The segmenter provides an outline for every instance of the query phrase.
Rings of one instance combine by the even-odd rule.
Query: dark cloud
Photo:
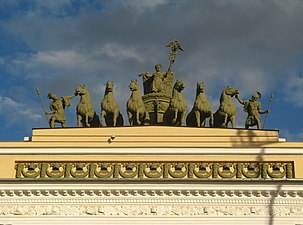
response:
[[[293,98],[289,97],[291,90],[286,94],[281,91],[281,86],[296,87],[296,99],[303,95],[303,82],[296,82],[296,78],[285,80],[286,74],[302,71],[303,47],[303,34],[301,30],[303,19],[303,2],[298,0],[280,1],[272,0],[264,1],[258,0],[206,1],[194,0],[188,1],[174,0],[140,1],[124,1],[91,1],[94,6],[98,3],[98,7],[90,7],[82,1],[74,7],[74,1],[56,1],[45,7],[33,0],[34,7],[17,13],[1,23],[2,27],[18,40],[26,44],[31,51],[27,54],[17,54],[9,63],[11,75],[24,77],[29,89],[39,84],[46,92],[51,91],[62,94],[70,94],[78,84],[86,83],[91,90],[96,110],[98,111],[103,92],[104,83],[108,80],[113,80],[117,89],[116,97],[121,108],[125,112],[125,104],[130,92],[127,85],[131,79],[139,79],[138,74],[144,71],[153,72],[155,64],[161,63],[165,69],[168,65],[168,50],[165,46],[168,42],[176,38],[182,43],[185,51],[178,54],[174,68],[176,78],[186,80],[187,87],[184,92],[189,104],[193,103],[195,82],[205,81],[208,97],[215,102],[224,86],[231,85],[240,89],[243,98],[249,98],[251,94],[257,90],[268,96],[272,91],[290,99],[289,104],[294,104]],[[76,13],[68,13],[76,6]],[[57,13],[44,13],[52,10]],[[300,108],[303,104],[297,104]]]

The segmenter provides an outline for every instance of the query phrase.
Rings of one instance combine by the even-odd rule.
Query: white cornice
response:
[[[244,155],[266,155],[268,156],[273,155],[275,156],[280,155],[284,157],[290,156],[303,157],[303,146],[299,148],[287,148],[253,147],[249,147],[245,148],[241,147],[226,147],[222,148],[214,147],[203,147],[199,148],[195,147],[186,147],[188,148],[180,147],[144,147],[146,148],[138,147],[78,147],[64,147],[60,146],[54,147],[6,147],[0,146],[0,155],[142,155],[146,156],[155,155],[175,155],[173,156],[184,155],[189,156],[193,155],[198,156],[196,155],[216,156],[221,155],[238,156],[240,157]]]
[[[133,183],[132,181],[126,182],[122,182],[116,181],[116,183],[112,182],[82,182],[78,180],[73,182],[61,182],[57,180],[53,182],[35,182],[5,183],[1,183],[0,188],[0,201],[9,197],[23,197],[25,198],[33,196],[47,197],[51,196],[56,197],[64,196],[93,197],[103,196],[122,197],[147,196],[156,197],[183,197],[187,198],[191,197],[195,198],[200,197],[216,197],[220,198],[229,197],[266,198],[275,197],[273,198],[282,197],[280,198],[288,197],[297,198],[296,200],[303,201],[303,187],[302,182],[297,184],[289,184],[286,182],[277,183],[264,182],[256,183],[245,182],[241,183],[217,182],[202,182],[169,183],[137,182]]]
[[[80,219],[85,217],[90,225],[94,219],[107,224],[114,224],[109,218],[116,218],[116,222],[124,219],[124,224],[130,224],[133,218],[137,218],[137,224],[143,223],[142,218],[155,218],[155,224],[167,224],[177,218],[184,222],[189,220],[196,222],[208,221],[218,225],[220,219],[225,218],[225,222],[230,220],[229,224],[235,224],[234,221],[238,219],[258,219],[255,224],[261,224],[265,221],[270,222],[271,215],[283,221],[299,224],[303,215],[303,181],[298,180],[282,181],[244,181],[230,182],[226,181],[176,182],[165,182],[158,180],[154,182],[117,180],[104,182],[95,180],[49,180],[23,180],[9,179],[0,181],[0,223],[11,224],[22,224],[17,218],[31,219],[45,224],[50,221],[54,221],[55,217],[66,224],[70,223],[75,215]],[[80,224],[84,221],[74,221],[74,224]]]

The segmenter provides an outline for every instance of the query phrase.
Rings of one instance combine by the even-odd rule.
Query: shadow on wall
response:
[[[268,144],[276,142],[277,141],[274,141],[272,136],[260,136],[260,130],[246,129],[239,129],[237,133],[237,138],[240,139],[238,142],[232,142],[234,147],[255,147],[260,148],[260,150],[257,154],[256,157],[256,161],[259,162],[265,162],[264,157],[266,148],[266,144]],[[282,185],[283,184],[277,184],[275,190],[270,192],[270,198],[268,207],[269,225],[274,225],[275,220],[275,216],[274,207],[275,201],[278,196],[280,191],[281,191]],[[257,139],[262,139],[262,141],[261,141]],[[263,179],[265,178],[261,178],[259,179]]]
[[[234,148],[235,147],[264,147],[269,144],[276,143],[278,142],[278,135],[274,135],[270,132],[274,132],[275,131],[271,131],[252,129],[241,129],[237,128],[237,134],[235,137],[231,137],[230,140]],[[226,129],[230,129],[232,128],[228,128]]]
[[[282,184],[278,184],[277,186],[276,184],[276,188],[275,193],[271,193],[271,197],[268,210],[269,216],[270,216],[269,225],[274,225],[275,215],[274,208],[275,200],[279,194],[280,190],[281,192]]]

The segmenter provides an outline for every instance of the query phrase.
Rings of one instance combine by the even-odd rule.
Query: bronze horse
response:
[[[141,95],[139,86],[136,80],[132,80],[129,86],[129,87],[132,92],[131,96],[127,102],[127,113],[130,125],[146,125],[150,123],[150,118],[148,113],[144,105]]]
[[[214,117],[214,127],[228,127],[228,123],[231,122],[232,128],[234,128],[236,123],[236,107],[231,98],[240,93],[239,90],[236,89],[229,86],[227,86],[223,91],[221,94],[220,99],[220,104],[219,109],[215,112]]]
[[[77,110],[77,126],[80,127],[81,122],[83,127],[99,127],[101,126],[99,118],[95,111],[91,100],[90,95],[85,85],[81,85],[75,89],[75,95],[79,95],[80,97],[80,101],[76,108]]]
[[[177,80],[173,88],[173,94],[168,108],[164,115],[164,123],[165,125],[169,125],[182,126],[185,120],[186,111],[187,105],[186,101],[182,94],[183,89],[184,91],[185,86],[184,82],[180,80]]]
[[[206,119],[209,118],[209,126],[211,127],[214,125],[212,108],[205,94],[204,90],[204,86],[205,86],[203,82],[199,83],[197,83],[196,94],[196,98],[194,104],[194,105],[191,111],[188,115],[186,119],[186,125],[192,127],[205,127],[206,125]]]
[[[116,126],[123,126],[123,119],[122,114],[121,114],[117,103],[114,97],[113,89],[114,86],[112,81],[108,81],[106,84],[105,92],[104,97],[101,103],[101,121],[104,120],[105,120],[106,126],[111,126],[109,127]]]

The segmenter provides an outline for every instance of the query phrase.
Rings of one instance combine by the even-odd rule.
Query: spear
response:
[[[267,110],[269,112],[271,104],[272,104],[273,96],[273,95],[272,93],[270,99]],[[265,127],[268,116],[268,113],[266,113],[266,117],[265,117],[263,125],[263,130]]]
[[[44,104],[44,103],[40,94],[40,89],[39,91],[38,87],[36,87],[36,91],[40,99],[44,112],[45,116],[48,122],[47,112]]]

